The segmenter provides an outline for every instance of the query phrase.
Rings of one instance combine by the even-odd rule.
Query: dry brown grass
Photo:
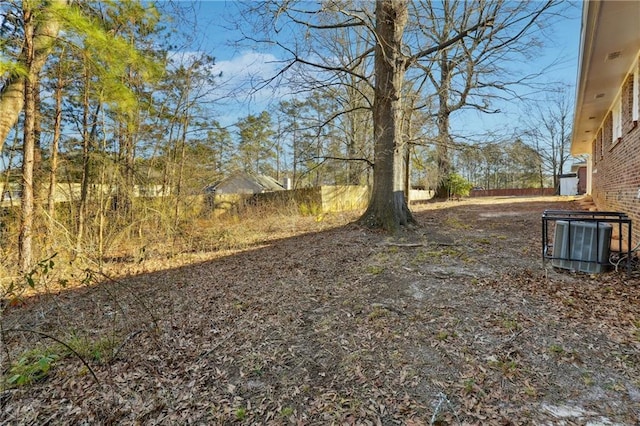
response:
[[[41,265],[35,265],[30,277],[37,282],[33,287],[29,285],[24,275],[16,270],[17,252],[4,248],[0,262],[0,297],[13,297],[7,292],[11,285],[13,295],[21,298],[44,292],[54,292],[86,285],[87,274],[96,273],[105,274],[114,278],[174,268],[185,265],[226,256],[248,249],[260,247],[276,240],[312,232],[317,232],[344,225],[356,219],[361,212],[349,212],[309,215],[302,215],[296,205],[249,205],[231,214],[214,215],[197,209],[187,212],[177,229],[173,229],[168,213],[156,209],[145,219],[121,229],[111,231],[105,238],[105,244],[101,253],[95,245],[97,229],[90,230],[86,239],[90,242],[84,246],[85,252],[77,254],[70,231],[60,224],[54,228],[50,243],[38,240],[35,245],[46,248],[36,254],[39,263],[53,256],[54,268],[48,268],[44,275]],[[12,228],[11,233],[4,236],[8,242],[17,241],[17,230]]]
[[[473,200],[418,206],[414,209],[421,225],[392,236],[348,225],[358,214],[307,217],[263,211],[242,220],[199,218],[192,228],[212,227],[210,237],[192,235],[184,240],[212,244],[223,229],[234,243],[216,252],[182,252],[164,260],[160,256],[110,265],[114,272],[91,276],[86,287],[31,298],[2,312],[4,372],[31,378],[34,383],[7,387],[0,394],[7,424],[78,422],[132,424],[451,424],[637,424],[640,407],[640,361],[637,356],[640,309],[637,279],[625,280],[623,275],[584,276],[547,270],[539,263],[540,214],[544,208],[572,207],[556,199]],[[43,334],[65,343],[71,350]]]
[[[636,424],[640,419],[640,360],[638,356],[640,313],[638,279],[614,273],[592,276],[553,271],[540,265],[540,214],[544,208],[574,207],[555,199],[530,201],[472,200],[415,207],[420,226],[392,236],[347,224],[358,214],[298,217],[261,212],[261,220],[218,222],[243,243],[226,249],[201,262],[210,252],[186,252],[165,261],[186,264],[170,268],[158,258],[114,264],[114,275],[93,275],[86,287],[30,298],[3,311],[3,373],[32,374],[33,383],[0,389],[0,402],[8,424],[70,423],[121,424],[523,424]],[[194,228],[210,225],[205,217]],[[67,344],[76,354],[43,333]],[[134,273],[145,268],[156,272]]]
[[[356,220],[362,212],[358,211],[324,214],[302,214],[297,205],[270,205],[246,206],[232,214],[214,215],[198,209],[187,209],[178,229],[173,229],[171,213],[156,206],[147,209],[147,218],[120,229],[109,230],[104,238],[105,242],[101,254],[95,243],[86,244],[84,253],[76,253],[72,234],[69,229],[60,223],[55,227],[49,244],[41,238],[36,241],[36,245],[45,248],[35,255],[39,261],[54,256],[55,267],[47,272],[47,277],[41,277],[37,266],[33,277],[39,279],[39,285],[31,289],[16,269],[17,257],[16,251],[8,249],[17,239],[17,229],[11,226],[4,236],[7,243],[0,247],[0,294],[4,294],[11,283],[21,287],[21,296],[45,291],[59,291],[63,288],[82,286],[87,271],[95,271],[117,277],[167,269],[229,255],[247,249],[267,244],[271,241],[343,226]],[[545,202],[572,201],[576,197],[477,197],[453,201],[421,203],[412,205],[412,210],[416,213],[462,206],[525,203],[534,201]],[[97,230],[92,228],[88,233],[87,240],[95,242]]]

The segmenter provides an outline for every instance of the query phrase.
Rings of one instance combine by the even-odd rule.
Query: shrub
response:
[[[469,196],[471,190],[473,186],[473,184],[465,179],[457,173],[452,173],[449,177],[449,191],[451,196],[462,197]]]

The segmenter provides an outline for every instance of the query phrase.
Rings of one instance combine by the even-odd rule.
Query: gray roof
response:
[[[264,175],[255,175],[250,173],[240,172],[232,175],[219,182],[213,184],[206,188],[206,192],[220,194],[252,194],[282,190],[285,188],[272,177]]]

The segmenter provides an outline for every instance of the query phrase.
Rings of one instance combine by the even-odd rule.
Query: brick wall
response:
[[[638,199],[638,191],[640,187],[640,127],[632,118],[633,94],[633,74],[624,81],[621,94],[622,137],[616,141],[612,141],[612,117],[609,113],[596,137],[595,144],[595,151],[593,156],[592,195],[598,210],[623,212],[629,215],[632,220],[634,245],[640,242],[640,199]]]

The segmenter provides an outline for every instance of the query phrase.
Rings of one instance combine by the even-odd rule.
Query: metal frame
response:
[[[595,261],[585,261],[581,259],[575,259],[560,257],[554,257],[552,253],[549,249],[553,247],[548,238],[549,222],[561,220],[569,222],[569,233],[571,228],[571,222],[575,222],[579,221],[596,223],[596,229],[599,223],[618,224],[618,233],[622,238],[623,225],[627,225],[627,275],[630,275],[631,269],[632,237],[632,224],[631,220],[625,213],[615,212],[604,212],[560,210],[545,210],[542,215],[542,253],[543,265],[547,260],[556,259],[572,261],[580,261],[590,263],[600,263],[597,255]],[[600,234],[596,231],[596,246],[599,247],[598,239]],[[569,238],[569,248],[568,253],[571,253],[570,243],[572,238]],[[623,253],[622,248],[622,243],[620,243],[620,253]]]

